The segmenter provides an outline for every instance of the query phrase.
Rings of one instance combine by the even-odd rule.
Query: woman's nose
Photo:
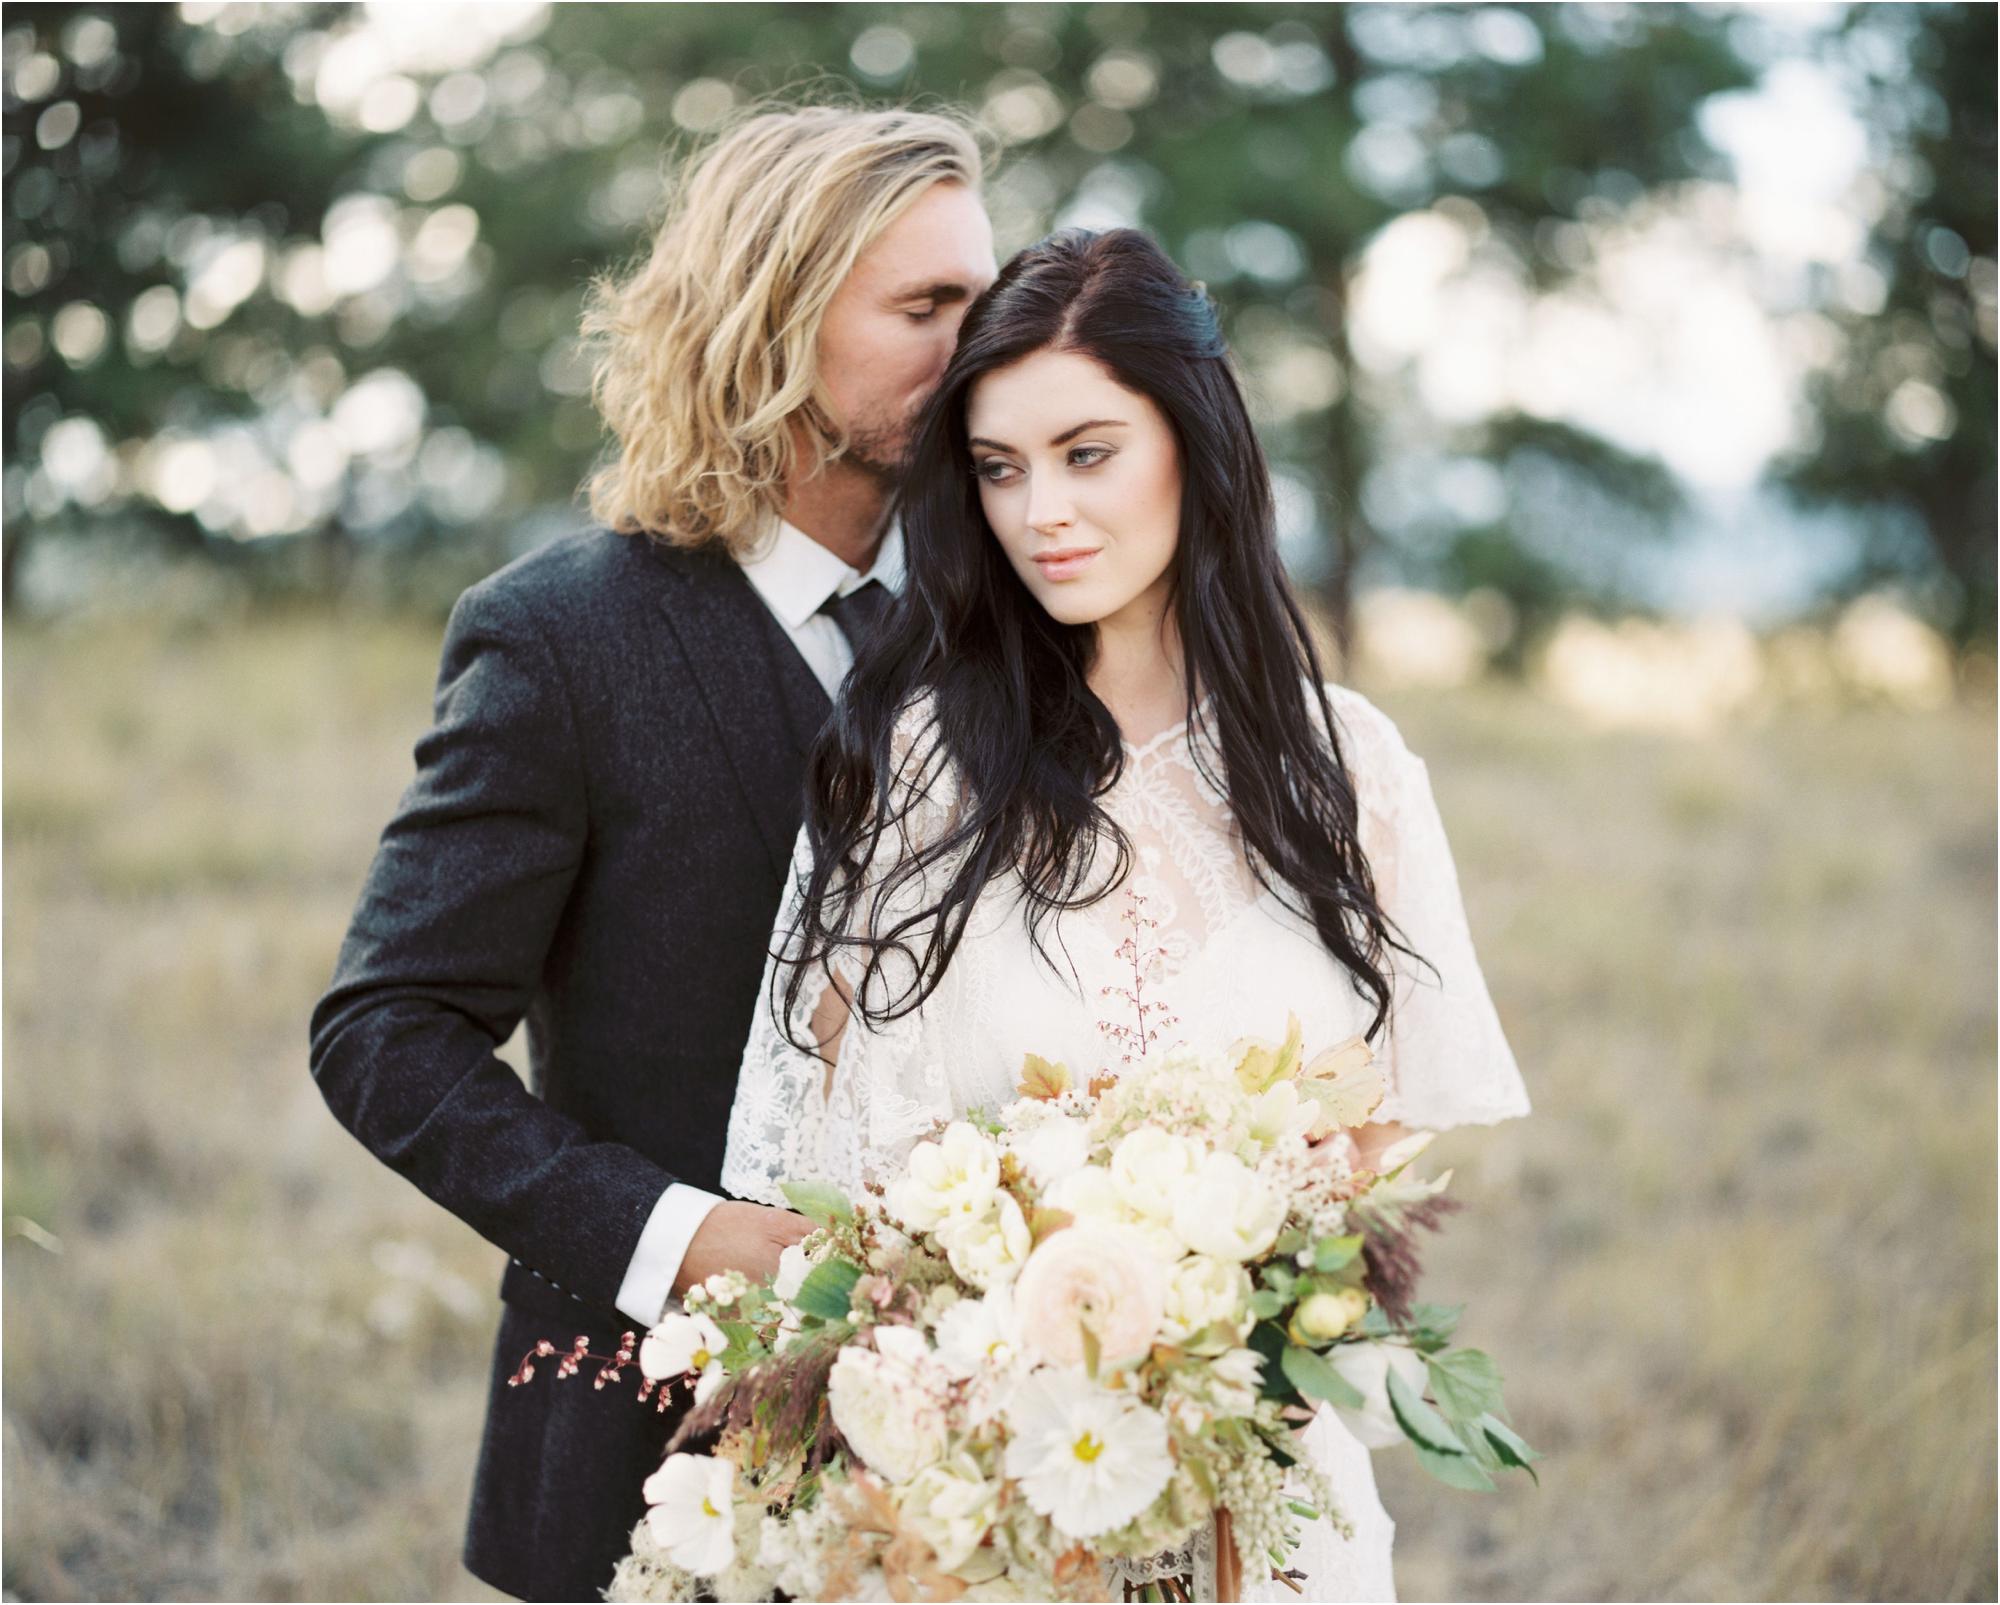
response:
[[[1029,502],[1026,521],[1029,527],[1039,533],[1051,534],[1067,528],[1074,523],[1073,508],[1059,481],[1049,476],[1031,475],[1029,482]]]

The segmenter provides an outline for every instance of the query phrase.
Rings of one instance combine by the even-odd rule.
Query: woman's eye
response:
[[[975,464],[973,471],[976,478],[987,484],[1006,484],[1016,471],[1011,464],[999,459],[985,459]]]
[[[1070,466],[1082,468],[1092,467],[1107,459],[1112,453],[1110,448],[1099,446],[1086,446],[1073,449],[1069,455]]]
[[[936,315],[938,308],[934,305],[927,308],[917,309],[906,309],[905,315],[913,322],[924,323],[932,320]]]

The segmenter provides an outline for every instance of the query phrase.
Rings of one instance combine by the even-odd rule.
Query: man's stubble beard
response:
[[[914,435],[915,413],[901,420],[891,421],[879,416],[856,420],[847,430],[845,449],[840,459],[874,479],[885,489],[892,489],[900,483],[908,467]]]

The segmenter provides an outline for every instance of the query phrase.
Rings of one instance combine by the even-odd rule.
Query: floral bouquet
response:
[[[1310,1583],[1287,1564],[1306,1521],[1343,1523],[1329,1487],[1292,1431],[1327,1404],[1371,1446],[1408,1438],[1425,1468],[1457,1488],[1492,1489],[1494,1473],[1538,1458],[1506,1422],[1497,1370],[1484,1353],[1447,1347],[1455,1312],[1414,1303],[1415,1237],[1455,1206],[1407,1169],[1429,1134],[1410,1138],[1364,1170],[1340,1133],[1369,1119],[1384,1088],[1360,1038],[1306,1063],[1296,1022],[1283,1044],[1249,1041],[1207,1060],[1176,1047],[1078,1088],[1062,1067],[1029,1057],[1015,1103],[953,1124],[916,1148],[901,1179],[852,1199],[821,1183],[793,1184],[787,1195],[818,1226],[765,1285],[734,1275],[712,1277],[637,1346],[642,1398],[690,1388],[693,1404],[644,1490],[649,1507],[610,1598],[1004,1599],[1231,1593],[1231,1575]],[[634,1358],[631,1337],[596,1378],[601,1387]],[[560,1362],[568,1375],[589,1355],[582,1344]]]

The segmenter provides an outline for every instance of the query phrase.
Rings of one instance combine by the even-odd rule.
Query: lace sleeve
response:
[[[1390,1090],[1378,1118],[1432,1131],[1464,1124],[1489,1124],[1530,1113],[1530,1103],[1475,954],[1454,863],[1423,761],[1410,752],[1393,723],[1362,696],[1331,685],[1327,691],[1342,732],[1361,807],[1361,836],[1385,910],[1424,964],[1393,953],[1394,1008],[1381,1056]]]
[[[803,827],[795,844],[786,900],[777,917],[756,1011],[740,1068],[721,1178],[726,1189],[743,1199],[783,1206],[782,1183],[802,1179],[826,1180],[852,1193],[866,1180],[882,1178],[932,1125],[950,1114],[949,1090],[938,1055],[922,1053],[922,1012],[916,1010],[872,1028],[860,1014],[851,1014],[831,1060],[810,1050],[812,1020],[836,977],[851,997],[862,984],[863,956],[845,945],[807,977],[788,1021],[780,1022],[786,992],[800,957],[796,927],[812,869],[811,846]],[[956,808],[956,788],[926,700],[913,704],[899,717],[892,746],[897,768],[891,789],[894,826],[880,833],[852,906],[875,927],[886,928],[926,907],[938,874],[912,878],[887,897],[880,895],[897,863],[947,830]],[[916,979],[912,954],[922,953],[924,932],[907,932],[908,951],[886,951],[863,999],[874,1008],[903,996]]]

